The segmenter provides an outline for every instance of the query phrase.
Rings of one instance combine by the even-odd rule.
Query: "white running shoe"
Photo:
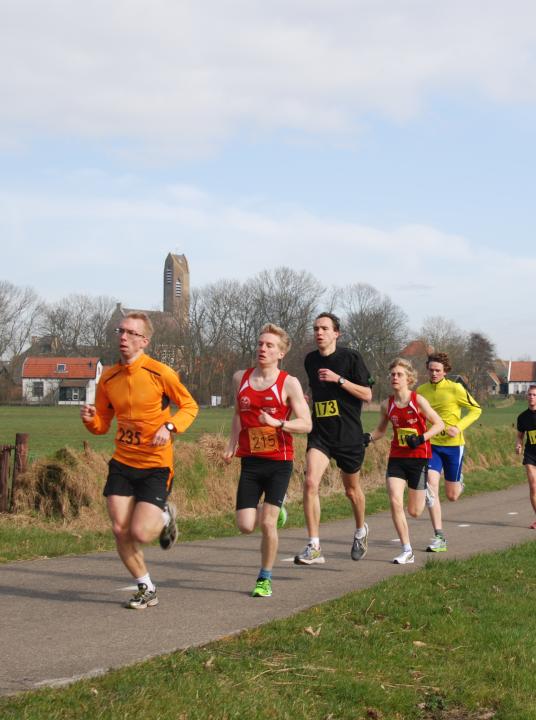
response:
[[[407,550],[409,551],[404,551],[391,561],[395,564],[409,564],[414,563],[414,555],[412,550]]]

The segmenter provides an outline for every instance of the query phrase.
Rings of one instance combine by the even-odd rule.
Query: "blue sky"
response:
[[[235,0],[71,1],[4,0],[0,8],[0,231],[1,244],[0,279],[33,287],[44,300],[54,301],[73,293],[111,296],[129,306],[160,308],[163,260],[169,251],[186,253],[196,288],[223,278],[247,279],[261,270],[282,265],[309,271],[329,288],[367,281],[404,308],[415,331],[427,317],[441,315],[468,331],[486,332],[504,359],[536,358],[530,291],[536,270],[534,201],[536,150],[536,6],[527,0],[432,3],[427,0]]]

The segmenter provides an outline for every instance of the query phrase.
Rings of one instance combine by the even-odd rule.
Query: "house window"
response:
[[[67,371],[67,369],[66,364],[62,363],[58,363],[57,365],[56,372],[61,372],[63,373]]]
[[[182,293],[182,284],[180,280],[177,280],[175,284],[175,293],[176,297],[181,297]]]
[[[44,385],[43,381],[35,381],[32,385],[32,396],[35,398],[42,398],[44,395]]]
[[[59,401],[62,402],[70,401],[77,402],[85,402],[86,398],[86,387],[77,388],[79,387],[60,387],[59,392]]]
[[[165,280],[166,284],[171,284],[172,282],[172,269],[170,268],[166,268],[165,271]]]

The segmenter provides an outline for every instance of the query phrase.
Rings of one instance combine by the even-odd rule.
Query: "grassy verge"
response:
[[[274,622],[221,642],[173,654],[107,674],[101,678],[82,681],[62,690],[46,690],[0,700],[0,714],[4,720],[74,720],[91,717],[96,720],[150,717],[162,720],[230,719],[246,717],[321,720],[334,719],[421,720],[533,720],[536,716],[536,687],[534,683],[536,620],[536,583],[534,579],[535,544],[529,543],[497,554],[481,555],[466,561],[429,562],[420,572],[387,580],[367,590],[350,594],[283,621]]]
[[[95,450],[109,453],[113,452],[113,429],[106,436],[93,436],[83,426],[80,420],[78,407],[69,406],[39,407],[24,406],[14,407],[0,405],[0,444],[14,444],[16,433],[28,433],[31,459],[53,455],[58,448],[69,446],[80,450],[85,440]],[[179,441],[196,442],[205,433],[217,434],[221,433],[225,435],[229,432],[233,409],[229,408],[201,408],[198,416],[193,424],[183,436],[179,436]],[[478,427],[512,427],[518,414],[526,408],[526,400],[518,400],[485,408],[475,427],[469,429],[468,436]],[[378,424],[379,412],[366,410],[362,415],[364,430],[371,431]]]
[[[55,524],[36,526],[17,527],[12,524],[12,518],[5,516],[0,521],[0,563],[43,557],[50,557],[95,552],[114,549],[115,545],[110,532],[94,532],[86,530],[63,530]],[[237,532],[233,513],[227,513],[214,517],[204,517],[181,520],[179,511],[180,542],[235,535]],[[523,469],[517,466],[496,468],[492,470],[475,470],[467,475],[466,494],[471,495],[476,493],[503,489],[512,485],[526,482]],[[322,499],[322,522],[350,517],[350,504],[343,494],[333,494]],[[367,492],[367,515],[389,509],[388,502],[384,487]],[[288,527],[300,527],[304,525],[301,501],[288,505],[289,512]]]

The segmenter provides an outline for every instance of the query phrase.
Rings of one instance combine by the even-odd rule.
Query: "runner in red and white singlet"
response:
[[[412,391],[408,404],[401,407],[397,405],[394,395],[389,397],[387,404],[387,416],[393,427],[393,434],[389,457],[431,458],[431,443],[427,441],[415,448],[410,447],[407,442],[407,436],[412,435],[424,435],[427,429],[426,419],[421,413],[416,392]]]
[[[253,456],[267,458],[274,460],[293,460],[293,443],[291,433],[280,428],[259,424],[259,414],[263,411],[269,413],[272,418],[280,422],[289,420],[292,408],[283,401],[284,385],[286,380],[289,376],[287,372],[280,370],[275,383],[270,387],[264,390],[255,390],[250,383],[250,377],[255,368],[250,368],[243,373],[237,396],[237,408],[239,413],[241,426],[236,454],[239,457]]]
[[[391,385],[394,393],[381,407],[381,419],[376,429],[365,437],[365,442],[375,441],[384,436],[390,421],[393,427],[393,433],[386,475],[392,518],[402,545],[402,552],[392,561],[396,564],[414,563],[414,554],[410,543],[408,525],[404,509],[404,491],[407,484],[408,490],[407,510],[412,517],[418,517],[424,509],[426,500],[428,460],[431,456],[430,438],[444,430],[444,423],[425,398],[411,390],[416,380],[416,374],[410,362],[402,358],[398,358],[389,365]]]
[[[308,433],[312,426],[311,416],[298,379],[279,369],[279,364],[290,347],[290,340],[285,330],[269,323],[262,328],[257,347],[257,362],[255,367],[239,371],[233,377],[235,407],[230,438],[223,456],[225,462],[230,463],[234,455],[241,457],[241,472],[237,491],[236,514],[238,528],[243,533],[251,533],[259,525],[262,532],[261,551],[261,567],[252,596],[257,597],[269,597],[272,593],[272,569],[276,558],[278,545],[278,519],[281,515],[280,527],[287,515],[283,503],[293,468],[293,447],[291,433]],[[259,505],[262,496],[264,501]]]

